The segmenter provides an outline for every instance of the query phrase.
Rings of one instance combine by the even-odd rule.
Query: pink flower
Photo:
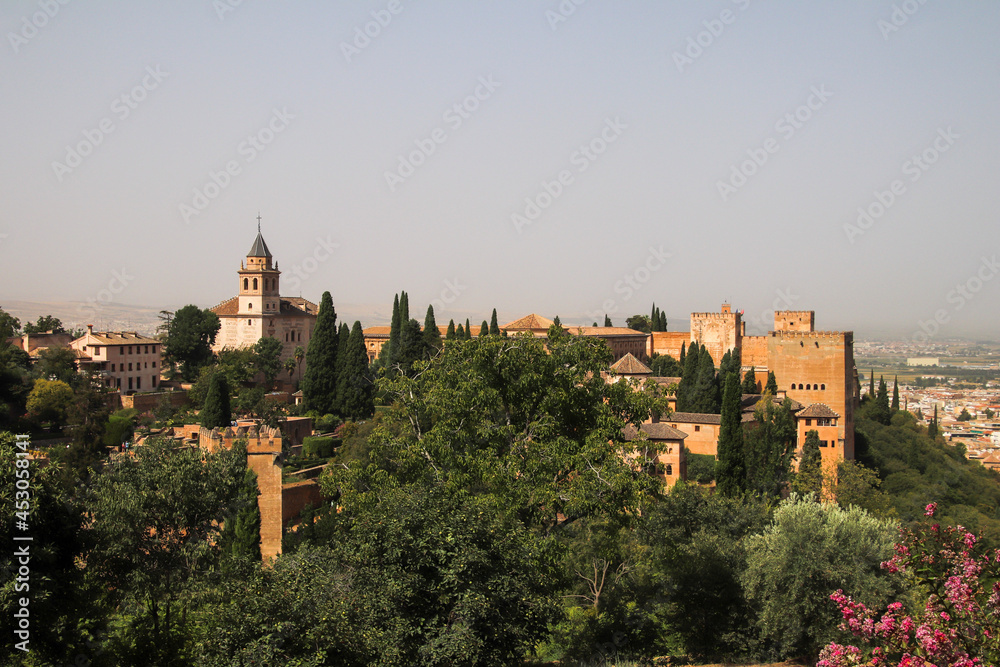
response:
[[[926,506],[925,511],[925,516],[934,516],[935,512],[937,508],[937,504],[932,502]]]

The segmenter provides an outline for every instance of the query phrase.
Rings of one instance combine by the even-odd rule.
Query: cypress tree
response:
[[[489,330],[489,326],[485,320],[483,320],[479,333],[480,337],[484,336],[489,335],[490,331]]]
[[[211,375],[204,405],[200,414],[202,426],[209,429],[218,427],[223,428],[231,425],[231,413],[228,383],[224,374],[217,370]]]
[[[871,400],[875,399],[876,395],[876,390],[874,376],[874,371],[875,370],[871,369],[870,374],[869,399]]]
[[[680,353],[679,362],[683,369],[685,365],[685,361],[686,357],[685,347],[686,343],[682,342],[682,347]]]
[[[815,493],[819,501],[822,490],[822,474],[820,444],[819,433],[815,430],[809,430],[806,435],[802,450],[802,456],[798,472],[795,477],[793,488],[799,494]]]
[[[339,326],[338,333],[337,365],[336,378],[342,377],[343,370],[346,352],[350,331],[346,323],[342,322]],[[336,410],[339,412],[340,408],[340,383],[338,379],[337,392],[337,397],[335,405]]]
[[[666,316],[665,312],[661,311],[660,316],[660,331],[666,332],[668,329],[668,325]]]
[[[433,355],[442,345],[440,332],[436,323],[433,309],[433,305],[428,305],[423,330],[423,336],[426,349],[428,354]]]
[[[220,545],[223,555],[222,567],[224,571],[231,572],[240,568],[242,562],[261,562],[260,541],[260,513],[257,499],[259,492],[256,473],[249,466],[245,471],[238,493],[237,500],[238,511],[226,518],[220,538]]]
[[[694,407],[695,387],[698,381],[700,348],[697,343],[692,343],[686,355],[682,368],[682,378],[677,391],[677,412],[691,412],[695,411]],[[684,350],[682,346],[682,355]]]
[[[716,478],[717,488],[720,494],[731,497],[739,495],[745,489],[746,479],[746,466],[742,425],[742,413],[739,375],[731,372],[726,378],[721,409],[721,422],[717,450]]]
[[[374,384],[370,373],[362,328],[360,322],[356,321],[351,329],[345,355],[345,360],[340,382],[341,411],[344,416],[355,420],[371,416],[374,412]]]
[[[875,398],[874,405],[870,413],[873,419],[884,425],[890,425],[891,417],[887,386],[883,378],[881,376]]]
[[[898,376],[894,376],[894,382],[892,395],[891,410],[892,413],[898,412],[900,408],[899,401],[898,380]]]
[[[777,394],[778,389],[776,381],[776,377],[773,371],[768,372],[766,387],[765,388],[765,392],[773,395]]]
[[[394,297],[389,339],[384,347],[380,357],[384,355],[385,361],[385,367],[390,368],[394,362],[398,345],[400,329],[402,321],[401,317],[399,296],[397,293]]]
[[[604,327],[613,327],[612,321],[608,315],[606,314],[605,316]]]
[[[401,327],[410,320],[408,301],[408,295],[405,291],[401,291],[400,296],[400,323]]]
[[[758,389],[755,374],[755,367],[752,366],[747,372],[744,377],[742,385],[742,393],[747,394],[758,394]]]
[[[325,291],[322,296],[314,331],[307,348],[306,357],[307,365],[302,382],[303,399],[308,409],[315,410],[322,415],[334,412],[337,395],[337,353],[339,345],[339,337],[335,312],[330,291]]]
[[[456,329],[454,337],[459,340],[463,340],[466,338],[465,334],[465,330],[461,322]]]
[[[453,319],[451,319],[447,328],[445,339],[450,341],[455,339],[457,335],[455,324]]]
[[[500,331],[497,320],[497,313],[495,307],[492,312],[491,318],[488,330],[489,335],[500,335]]]
[[[467,317],[465,324],[465,340],[471,340],[473,336],[472,335],[472,331],[470,323]]]
[[[933,419],[931,423],[928,427],[928,435],[933,438],[938,434],[938,412],[937,407],[935,404]]]
[[[553,325],[559,327],[561,327],[561,321],[558,315],[556,315],[553,321]]]
[[[699,351],[698,362],[698,374],[694,392],[694,397],[690,399],[691,411],[706,414],[719,414],[720,406],[720,395],[714,362],[710,354],[703,345]]]

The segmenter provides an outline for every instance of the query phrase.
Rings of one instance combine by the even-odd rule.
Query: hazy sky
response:
[[[433,2],[429,0],[350,2],[5,0],[0,6],[0,116],[4,121],[0,150],[0,299],[82,301],[112,298],[116,303],[171,308],[188,303],[210,306],[236,294],[238,265],[252,244],[260,211],[263,233],[283,272],[283,293],[316,300],[329,289],[336,303],[370,308],[372,325],[387,317],[394,292],[408,290],[413,316],[436,298],[438,322],[455,315],[480,320],[495,306],[503,321],[532,312],[588,325],[609,310],[616,324],[656,303],[671,316],[670,329],[686,329],[689,311],[717,310],[724,299],[745,310],[750,330],[765,328],[773,308],[815,310],[819,328],[913,335],[937,317],[941,335],[999,336],[1000,162],[1000,3],[927,0],[853,2],[649,1]]]

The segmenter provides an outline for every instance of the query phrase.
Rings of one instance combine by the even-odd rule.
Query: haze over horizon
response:
[[[208,308],[237,293],[236,271],[255,237],[258,222],[282,273],[282,293],[316,300],[330,289],[338,310],[371,325],[387,321],[394,293],[406,289],[416,318],[434,300],[438,322],[497,309],[503,321],[533,312],[577,325],[649,312],[652,301],[668,313],[671,330],[686,329],[688,312],[717,310],[724,300],[745,311],[749,333],[765,331],[772,309],[815,310],[817,328],[906,337],[936,325],[935,338],[962,336],[996,339],[1000,327],[997,204],[1000,77],[1000,4],[967,2],[765,3],[749,0],[616,4],[599,0],[452,4],[383,0],[374,2],[273,4],[235,0],[82,4],[21,0],[0,5],[3,135],[0,183],[1,308],[8,302],[77,302],[173,309],[190,302]]]

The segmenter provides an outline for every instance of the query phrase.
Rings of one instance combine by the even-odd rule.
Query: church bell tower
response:
[[[276,261],[272,266],[272,256],[262,236],[260,229],[260,215],[258,215],[258,234],[247,256],[245,266],[242,262],[239,272],[239,314],[244,317],[252,318],[278,314],[280,310],[279,272]]]

